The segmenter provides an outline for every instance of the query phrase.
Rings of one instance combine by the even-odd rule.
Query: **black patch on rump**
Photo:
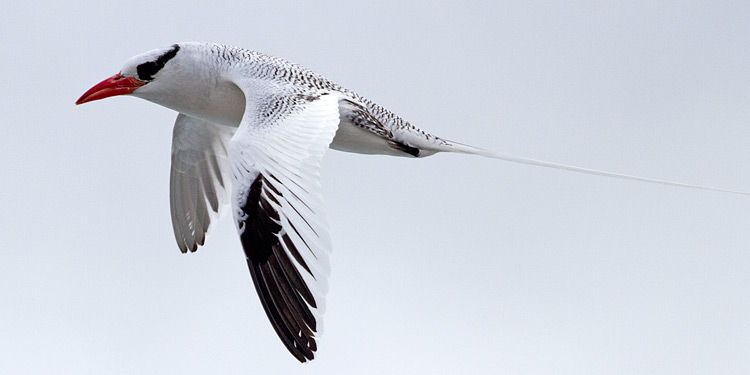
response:
[[[310,309],[318,306],[299,271],[283,248],[282,241],[292,255],[303,268],[309,272],[309,269],[290,238],[282,227],[279,213],[271,203],[280,206],[288,203],[283,198],[280,192],[268,181],[275,181],[272,175],[270,180],[259,174],[250,187],[245,206],[240,208],[246,216],[239,223],[241,242],[247,258],[248,267],[256,289],[266,313],[277,334],[289,351],[301,362],[312,360],[317,349],[315,338],[316,321]],[[288,230],[298,230],[292,225]]]
[[[149,81],[153,80],[153,75],[154,75],[165,66],[166,63],[176,55],[180,48],[178,44],[174,44],[171,49],[153,61],[143,63],[137,66],[137,74],[139,79],[143,81]]]

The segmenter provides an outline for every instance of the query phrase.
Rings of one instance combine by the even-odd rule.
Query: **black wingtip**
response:
[[[317,323],[311,310],[317,303],[298,270],[285,250],[284,244],[295,259],[300,257],[298,251],[282,230],[280,223],[280,215],[268,200],[278,203],[282,195],[260,173],[250,187],[245,204],[241,209],[244,214],[239,224],[241,241],[247,258],[247,262],[253,282],[266,314],[278,336],[289,351],[297,360],[303,363],[314,359],[317,346],[315,339]]]

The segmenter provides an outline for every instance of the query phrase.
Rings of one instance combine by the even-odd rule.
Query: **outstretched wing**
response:
[[[199,245],[203,245],[210,226],[217,218],[220,208],[228,202],[228,191],[231,183],[227,158],[227,144],[237,128],[229,127],[212,123],[182,114],[178,114],[173,131],[172,160],[170,179],[170,203],[172,220],[175,237],[181,252],[196,251]]]
[[[265,311],[279,337],[291,353],[301,362],[313,359],[317,348],[316,337],[321,332],[329,264],[328,256],[331,246],[323,213],[319,177],[321,159],[333,138],[340,121],[336,94],[324,94],[315,98],[298,99],[275,97],[249,100],[242,123],[229,144],[229,156],[233,178],[232,208],[252,278]]]

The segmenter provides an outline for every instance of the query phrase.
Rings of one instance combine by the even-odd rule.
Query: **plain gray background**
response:
[[[323,164],[323,186],[334,249],[324,333],[316,361],[299,365],[277,339],[256,297],[232,221],[226,217],[197,254],[181,255],[174,242],[167,203],[172,111],[132,98],[114,98],[77,107],[73,103],[88,87],[117,72],[128,57],[179,41],[214,41],[258,50],[300,63],[369,98],[438,136],[494,150],[603,170],[750,191],[750,7],[747,1],[396,2],[265,2],[211,0],[161,6],[151,1],[4,2],[0,16],[2,89],[0,93],[0,224],[4,230],[0,258],[0,374],[115,374],[338,374],[496,373],[519,374],[745,374],[750,372],[750,197],[595,177],[463,155],[439,155],[420,160],[328,152]]]

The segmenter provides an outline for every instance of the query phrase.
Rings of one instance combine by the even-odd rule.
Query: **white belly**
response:
[[[369,131],[356,126],[342,117],[338,129],[332,142],[329,148],[341,151],[364,154],[377,154],[397,156],[410,156],[403,152],[395,149],[389,145],[385,139]]]

